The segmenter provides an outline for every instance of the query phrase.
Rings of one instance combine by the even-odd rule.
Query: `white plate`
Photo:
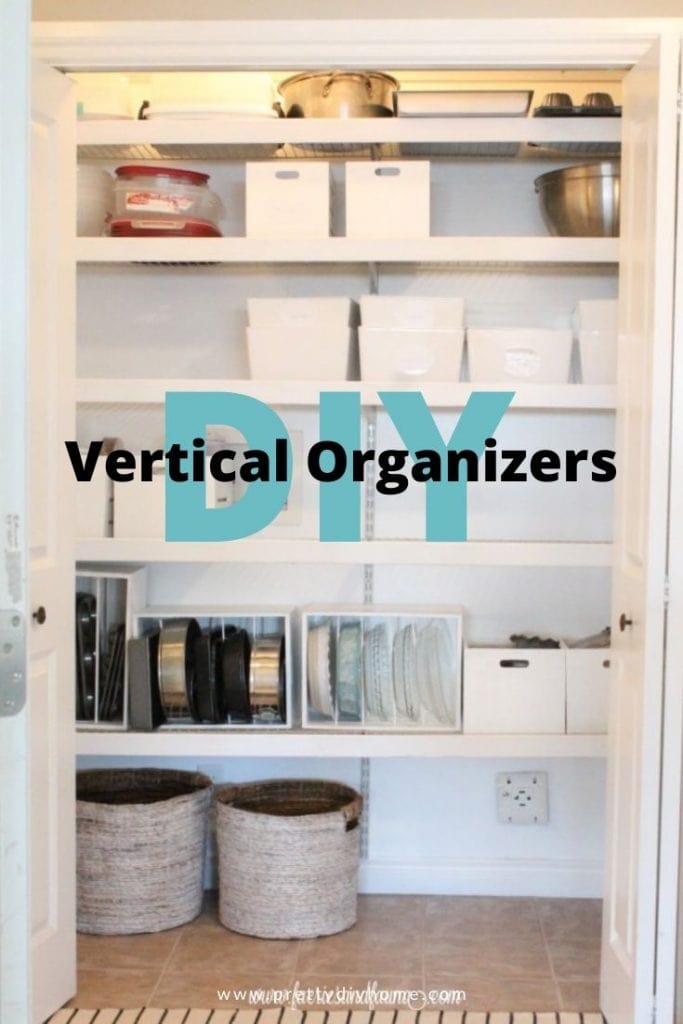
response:
[[[331,632],[329,623],[323,623],[309,628],[307,647],[308,671],[308,683],[309,701],[314,710],[329,718],[334,718],[334,698],[331,673],[331,648],[330,644]]]
[[[182,104],[150,106],[146,112],[146,119],[199,119],[203,118],[266,119],[278,118],[278,113],[273,109],[255,104],[236,104]]]
[[[360,622],[347,622],[340,625],[336,651],[336,668],[334,681],[339,715],[350,721],[362,721],[361,655],[362,643],[362,628]]]
[[[393,651],[393,676],[394,696],[398,714],[413,721],[417,721],[419,717],[419,700],[415,685],[416,673],[415,657],[416,653],[416,641],[414,625],[412,623],[398,630],[394,638]]]
[[[455,723],[455,685],[451,636],[447,624],[441,620],[429,620],[420,632],[418,643],[418,670],[422,685],[421,690],[425,709],[436,717],[439,722],[446,725]]]
[[[390,648],[386,623],[382,623],[365,633],[363,645],[364,690],[368,715],[381,721],[390,721],[393,716],[393,692]]]

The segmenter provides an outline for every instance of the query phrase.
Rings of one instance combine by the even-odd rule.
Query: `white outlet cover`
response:
[[[496,774],[497,821],[503,824],[548,824],[548,785],[547,772],[501,772]]]

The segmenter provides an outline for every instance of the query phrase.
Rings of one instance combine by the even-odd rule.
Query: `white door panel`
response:
[[[617,464],[612,633],[613,638],[608,777],[606,874],[602,950],[601,1006],[609,1024],[643,1024],[652,1018],[656,928],[662,696],[663,691],[667,552],[673,293],[674,225],[676,193],[678,42],[665,37],[626,76],[623,87],[623,105],[619,350],[616,450]]]
[[[29,599],[32,613],[44,608],[44,622],[32,619],[29,628],[28,708],[30,748],[31,840],[31,908],[33,951],[33,1021],[42,1021],[74,994],[75,983],[74,720],[73,559],[71,486],[64,459],[64,441],[74,436],[72,417],[72,381],[74,370],[74,123],[73,86],[62,74],[38,64],[33,73],[31,133],[30,318],[29,367],[29,474],[28,497]]]

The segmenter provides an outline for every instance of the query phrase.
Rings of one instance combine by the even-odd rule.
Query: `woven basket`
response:
[[[233,931],[264,938],[309,938],[336,933],[350,928],[356,922],[361,796],[349,787],[332,782],[313,780],[277,780],[219,788],[216,795],[216,825],[219,855],[219,916],[222,924]]]
[[[154,769],[104,769],[77,773],[77,927],[80,932],[103,934],[130,934],[171,929],[195,918],[202,910],[203,874],[208,812],[212,791],[211,779],[199,773]]]

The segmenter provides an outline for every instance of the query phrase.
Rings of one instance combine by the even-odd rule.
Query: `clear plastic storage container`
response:
[[[116,180],[114,185],[115,219],[127,221],[134,225],[136,221],[148,227],[158,225],[161,231],[165,231],[165,221],[205,222],[213,226],[218,234],[217,223],[222,213],[222,204],[218,197],[208,186],[209,175],[200,172],[174,168],[140,165],[125,165],[116,169]]]

